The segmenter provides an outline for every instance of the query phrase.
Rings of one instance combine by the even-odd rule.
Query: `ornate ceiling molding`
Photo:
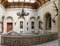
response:
[[[0,4],[1,4],[6,8],[22,8],[22,2],[9,2],[6,0],[0,0]],[[24,4],[25,6],[23,7],[28,8],[37,9],[38,8],[45,4],[47,2],[51,0],[38,0],[34,3],[28,3],[24,2]]]

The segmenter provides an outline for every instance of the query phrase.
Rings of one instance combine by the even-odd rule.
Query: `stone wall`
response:
[[[57,39],[57,33],[48,33],[46,34],[39,35],[35,35],[29,36],[30,35],[24,36],[26,35],[22,36],[24,35],[16,36],[11,36],[5,35],[7,36],[2,36],[2,40],[1,38],[2,43],[0,44],[11,46],[15,45],[14,46],[20,45],[18,46],[22,45],[20,46],[24,45],[22,46],[27,45],[39,44],[51,41]]]

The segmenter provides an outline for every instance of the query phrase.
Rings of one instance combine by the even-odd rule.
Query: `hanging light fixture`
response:
[[[22,2],[22,12],[20,13],[19,11],[17,14],[20,18],[24,18],[24,16],[28,16],[29,14],[30,13],[26,13],[24,10],[24,2]]]

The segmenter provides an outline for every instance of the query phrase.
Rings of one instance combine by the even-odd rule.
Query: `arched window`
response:
[[[30,19],[31,23],[31,29],[34,29],[35,27],[35,21],[36,19],[33,15]]]
[[[31,22],[31,29],[34,29],[34,22]]]
[[[23,21],[20,21],[20,28],[23,29]]]
[[[10,15],[9,17],[8,15],[7,20],[8,23],[12,23],[13,21],[13,19]]]
[[[49,13],[47,13],[45,17],[45,24],[46,30],[50,30],[51,28],[51,14]]]
[[[25,29],[26,31],[26,26],[25,28],[26,24],[26,20],[23,18],[21,18],[17,20],[17,22],[16,27],[17,25],[19,26],[15,28],[18,28],[20,33],[22,33]]]

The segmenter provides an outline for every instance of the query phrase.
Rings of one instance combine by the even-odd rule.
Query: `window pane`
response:
[[[30,22],[32,23],[30,24],[34,26],[34,22]]]
[[[25,0],[25,2],[30,2],[30,0]]]
[[[31,29],[34,29],[34,22],[31,22]]]
[[[24,0],[20,0],[20,2],[24,2]]]
[[[23,26],[23,21],[21,21],[20,23],[20,27],[22,30]]]
[[[14,0],[14,2],[18,2],[18,0]]]
[[[34,29],[34,26],[32,26],[32,29]]]
[[[35,0],[31,0],[30,3],[35,3],[37,1]]]
[[[13,0],[8,0],[8,2],[13,2]]]

